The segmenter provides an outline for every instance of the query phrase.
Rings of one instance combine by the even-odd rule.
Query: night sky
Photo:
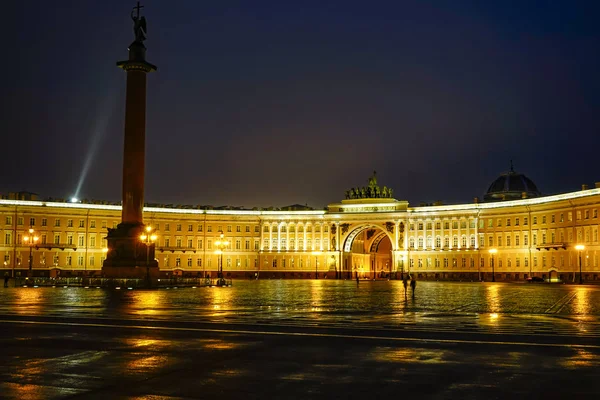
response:
[[[572,191],[600,180],[598,153],[600,139],[600,1],[361,1],[145,1],[143,12],[148,21],[147,59],[160,69],[148,76],[146,179],[146,202],[159,203],[269,207],[299,203],[318,208],[343,199],[345,190],[366,185],[374,169],[380,184],[395,188],[394,197],[414,204],[439,200],[445,203],[472,202],[474,196],[482,197],[492,181],[511,166],[530,177],[544,194]],[[121,0],[3,1],[0,42],[4,50],[0,124],[2,139],[0,192],[31,191],[45,197],[69,198],[75,194],[80,180],[79,198],[121,201],[125,73],[114,64],[127,58],[127,47],[134,39],[129,13],[136,2]]]

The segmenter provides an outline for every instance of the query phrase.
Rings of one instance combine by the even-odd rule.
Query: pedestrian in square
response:
[[[412,277],[411,276],[411,280],[410,284],[412,291],[412,296],[414,299],[415,295],[416,283],[416,278]]]

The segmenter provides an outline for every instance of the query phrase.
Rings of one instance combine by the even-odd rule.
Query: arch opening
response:
[[[394,253],[392,243],[392,239],[389,234],[384,228],[376,225],[363,225],[352,230],[345,239],[343,248],[344,252],[343,267],[346,274],[346,278],[373,279],[401,279],[397,275],[397,270],[394,266]]]

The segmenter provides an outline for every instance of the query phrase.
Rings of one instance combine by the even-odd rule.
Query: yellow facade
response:
[[[599,281],[598,240],[600,189],[596,188],[558,195],[507,201],[440,206],[410,207],[407,202],[388,198],[350,199],[329,205],[327,210],[290,211],[220,210],[188,208],[145,207],[144,222],[154,228],[157,235],[156,254],[161,274],[200,276],[217,273],[219,258],[215,243],[221,230],[230,244],[223,254],[224,275],[236,278],[316,278],[355,278],[397,278],[407,272],[422,279],[491,280],[493,268],[495,280],[521,280],[534,276],[569,282],[578,279],[580,264],[584,281]],[[0,200],[0,252],[3,271],[18,276],[27,274],[31,254],[33,276],[54,276],[99,275],[103,266],[106,230],[120,224],[121,206],[111,205],[42,201]],[[25,240],[31,227],[38,241]],[[585,246],[583,250],[576,250],[577,243]]]

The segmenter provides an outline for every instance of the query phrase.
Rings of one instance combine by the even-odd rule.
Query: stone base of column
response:
[[[150,279],[152,281],[158,279],[159,275],[158,263],[155,259],[155,249],[153,243],[148,250],[145,243],[141,241],[140,237],[143,232],[144,224],[135,224],[121,223],[114,229],[109,229],[107,237],[108,250],[106,259],[103,264],[102,271],[103,277],[110,278]]]

